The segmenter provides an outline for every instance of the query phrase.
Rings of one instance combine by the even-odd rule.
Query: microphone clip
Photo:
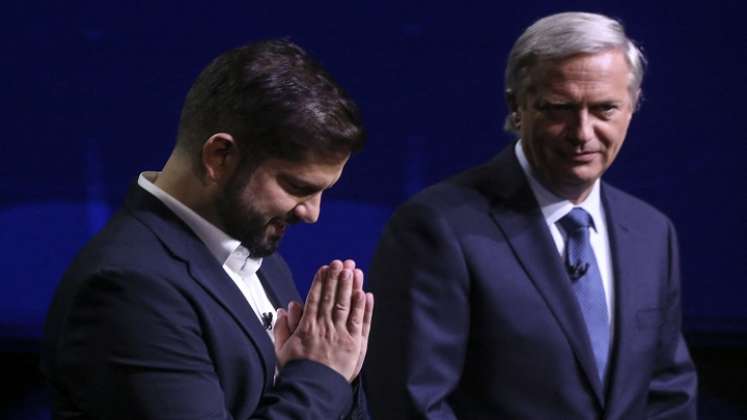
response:
[[[568,264],[566,267],[569,275],[573,281],[577,280],[585,275],[591,265],[587,262],[583,262],[579,261],[574,264]]]
[[[271,330],[273,326],[272,321],[273,323],[273,315],[275,315],[271,312],[265,312],[261,314],[261,318],[263,327],[267,330]]]

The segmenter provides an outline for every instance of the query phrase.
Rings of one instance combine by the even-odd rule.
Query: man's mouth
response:
[[[598,153],[599,152],[593,151],[584,151],[582,152],[573,152],[570,154],[568,156],[571,161],[575,163],[587,163],[593,161]]]
[[[300,221],[299,219],[292,214],[290,214],[285,217],[274,217],[267,223],[267,227],[271,229],[274,236],[283,236],[285,232],[289,226],[296,223]]]

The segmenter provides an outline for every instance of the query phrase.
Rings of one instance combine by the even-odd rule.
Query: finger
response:
[[[333,313],[333,321],[342,327],[344,327],[347,322],[351,306],[351,295],[353,291],[353,278],[354,276],[351,270],[347,269],[343,269],[338,279],[337,290]]]
[[[319,303],[318,308],[317,319],[324,318],[331,320],[336,297],[337,290],[338,278],[342,270],[343,265],[341,261],[337,260],[333,260],[326,271],[326,275],[322,276],[321,302]]]
[[[365,295],[365,310],[364,310],[361,340],[361,344],[359,356],[355,371],[355,377],[359,374],[366,356],[369,336],[371,329],[372,318],[374,303],[373,294],[367,292]]]
[[[364,279],[364,275],[363,271],[359,269],[355,269],[354,273],[353,284],[353,290],[362,290]]]
[[[362,330],[362,335],[366,341],[370,333],[372,320],[372,316],[374,308],[374,295],[371,293],[365,293],[365,308],[363,317]]]
[[[357,337],[362,335],[362,327],[366,302],[366,296],[361,290],[356,290],[352,293],[350,313],[347,322],[347,328],[352,337]]]
[[[277,312],[277,319],[273,331],[276,353],[284,345],[291,333],[291,331],[288,326],[288,320],[287,311],[281,308]]]
[[[287,317],[288,321],[288,327],[291,334],[297,327],[300,321],[303,311],[303,305],[295,301],[291,301],[289,304]]]
[[[312,319],[316,318],[318,312],[322,294],[323,280],[329,267],[325,265],[319,268],[315,275],[306,299],[306,303],[304,307],[304,314]]]
[[[356,266],[356,264],[354,260],[352,259],[346,259],[343,263],[343,268],[345,269],[354,270]]]

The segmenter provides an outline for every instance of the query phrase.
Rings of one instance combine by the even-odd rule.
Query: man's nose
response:
[[[320,212],[321,198],[321,191],[320,193],[315,194],[297,205],[294,210],[295,215],[302,221],[306,223],[314,223],[318,220]]]
[[[574,141],[580,144],[586,143],[592,140],[594,135],[593,124],[592,118],[591,118],[587,109],[580,109],[576,117],[575,124],[572,131]]]

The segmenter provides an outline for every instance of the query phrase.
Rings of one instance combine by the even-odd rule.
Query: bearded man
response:
[[[284,40],[255,43],[223,53],[202,71],[187,95],[181,115],[176,146],[161,172],[142,172],[123,206],[77,257],[59,285],[47,319],[41,365],[52,387],[55,419],[131,419],[366,418],[364,398],[357,379],[364,358],[374,298],[362,291],[363,275],[352,260],[335,261],[320,268],[303,305],[286,264],[275,251],[288,226],[297,222],[315,223],[319,215],[322,192],[336,183],[351,153],[362,148],[364,136],[356,106],[324,70],[299,46]]]

